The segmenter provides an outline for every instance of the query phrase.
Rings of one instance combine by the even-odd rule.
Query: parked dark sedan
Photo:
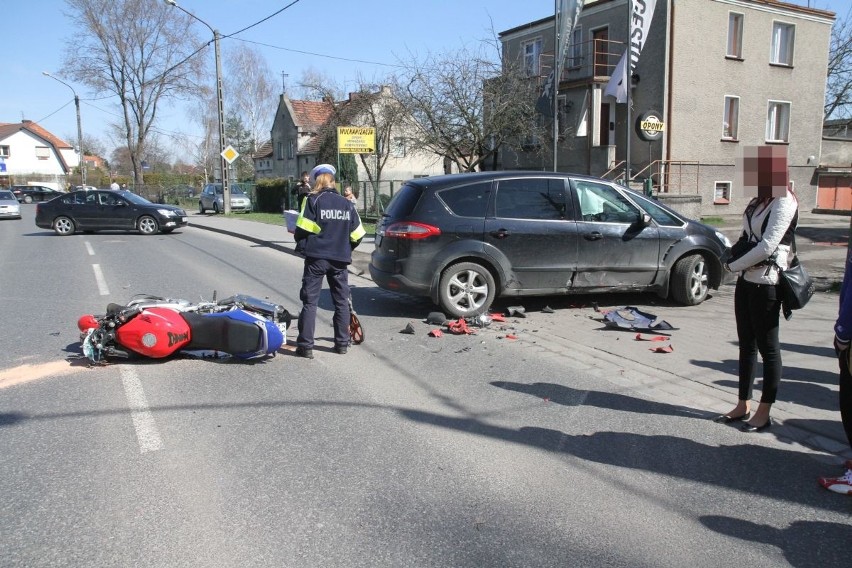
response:
[[[177,228],[186,226],[188,222],[186,212],[179,207],[153,203],[129,191],[96,190],[74,192],[37,205],[35,222],[38,227],[52,229],[59,235],[70,235],[79,230],[87,231],[106,230],[137,230],[144,234],[169,233]]]
[[[55,190],[49,187],[36,185],[14,185],[11,189],[18,201],[24,203],[29,203],[47,201],[64,194],[65,196],[65,192]]]
[[[622,186],[601,178],[557,173],[506,171],[437,176],[410,180],[394,195],[377,227],[375,245],[369,268],[374,282],[382,288],[427,297],[456,318],[482,314],[497,296],[545,295],[629,291],[651,291],[685,305],[699,304],[727,278],[719,257],[730,243],[723,234]]]

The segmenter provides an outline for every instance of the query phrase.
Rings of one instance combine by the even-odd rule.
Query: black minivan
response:
[[[523,171],[502,171],[444,175],[410,180],[394,195],[377,227],[375,246],[369,269],[373,280],[381,288],[429,298],[453,317],[468,317],[485,312],[497,296],[515,296],[635,291],[651,291],[685,305],[699,304],[726,279],[720,257],[731,242],[716,229],[685,217],[662,204],[608,180],[572,174]]]

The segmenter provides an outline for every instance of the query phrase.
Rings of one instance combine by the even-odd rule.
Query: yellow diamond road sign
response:
[[[238,156],[239,158],[239,153],[230,145],[229,145],[222,151],[221,155],[230,165]]]

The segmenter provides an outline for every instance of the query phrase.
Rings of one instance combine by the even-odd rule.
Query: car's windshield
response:
[[[134,193],[129,191],[124,190],[116,192],[125,198],[132,203],[139,205],[146,205],[152,203],[144,198]]]
[[[0,200],[9,200],[16,201],[16,199],[13,193],[9,191],[0,191]]]

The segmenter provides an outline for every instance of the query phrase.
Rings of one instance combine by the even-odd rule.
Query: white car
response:
[[[0,218],[8,218],[21,219],[21,213],[20,204],[12,191],[3,189],[5,190],[0,190]]]

